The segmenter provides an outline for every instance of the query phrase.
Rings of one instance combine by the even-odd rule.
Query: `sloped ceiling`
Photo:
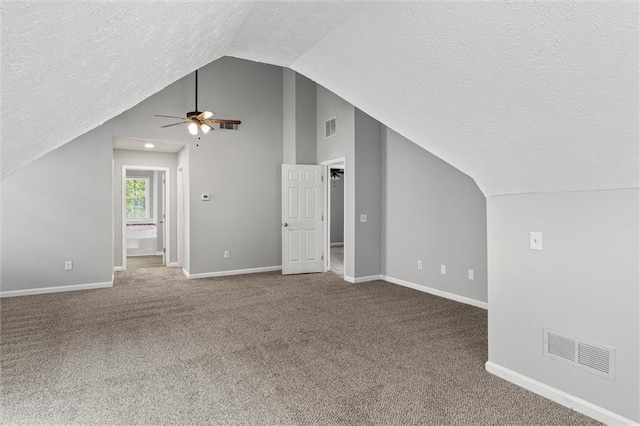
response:
[[[383,123],[470,175],[487,195],[532,192],[625,188],[639,186],[638,61],[638,4],[634,2],[603,3],[347,2],[307,2],[97,3],[2,3],[2,176],[103,123],[207,63],[227,55],[289,67],[322,84]]]

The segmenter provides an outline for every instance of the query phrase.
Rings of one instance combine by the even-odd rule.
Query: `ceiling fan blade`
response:
[[[185,118],[186,117],[181,117],[165,115],[153,115],[157,117],[171,118],[180,119],[184,120]]]
[[[209,119],[215,115],[216,114],[210,111],[203,111],[205,112],[201,112],[197,117],[198,119],[202,121],[203,120]]]
[[[238,125],[241,124],[241,121],[237,120],[223,119],[215,119],[211,118],[203,121],[210,123],[233,124],[234,124]]]
[[[178,125],[183,124],[189,123],[192,121],[188,120],[186,120],[184,121],[161,126],[161,128],[164,128]]]

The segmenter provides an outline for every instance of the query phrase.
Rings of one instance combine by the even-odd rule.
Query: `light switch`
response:
[[[473,269],[469,269],[468,272],[468,280],[474,280],[474,271]]]
[[[365,223],[363,222],[367,222],[367,215],[365,214],[361,214],[360,217],[360,222]]]
[[[447,273],[447,269],[445,264],[441,264],[440,268],[440,272],[443,276],[444,275]]]
[[[533,250],[542,250],[542,233],[540,232],[530,232],[530,249]]]

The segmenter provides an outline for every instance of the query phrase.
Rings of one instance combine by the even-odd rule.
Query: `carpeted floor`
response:
[[[89,424],[158,425],[163,424],[328,425],[341,424],[420,425],[562,425],[597,424],[589,419],[487,373],[483,368],[487,357],[487,311],[383,282],[348,284],[332,273],[285,276],[275,273],[187,281],[177,268],[152,268],[116,273],[115,288],[1,299],[2,424]]]

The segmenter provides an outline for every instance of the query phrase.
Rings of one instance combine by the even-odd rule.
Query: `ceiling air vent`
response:
[[[336,135],[337,133],[336,123],[336,119],[335,117],[330,119],[325,122],[325,138],[328,138]]]
[[[609,379],[614,381],[614,371],[615,349],[604,345],[587,342],[560,332],[545,328],[544,331],[544,355],[551,358],[570,364],[574,366]]]

